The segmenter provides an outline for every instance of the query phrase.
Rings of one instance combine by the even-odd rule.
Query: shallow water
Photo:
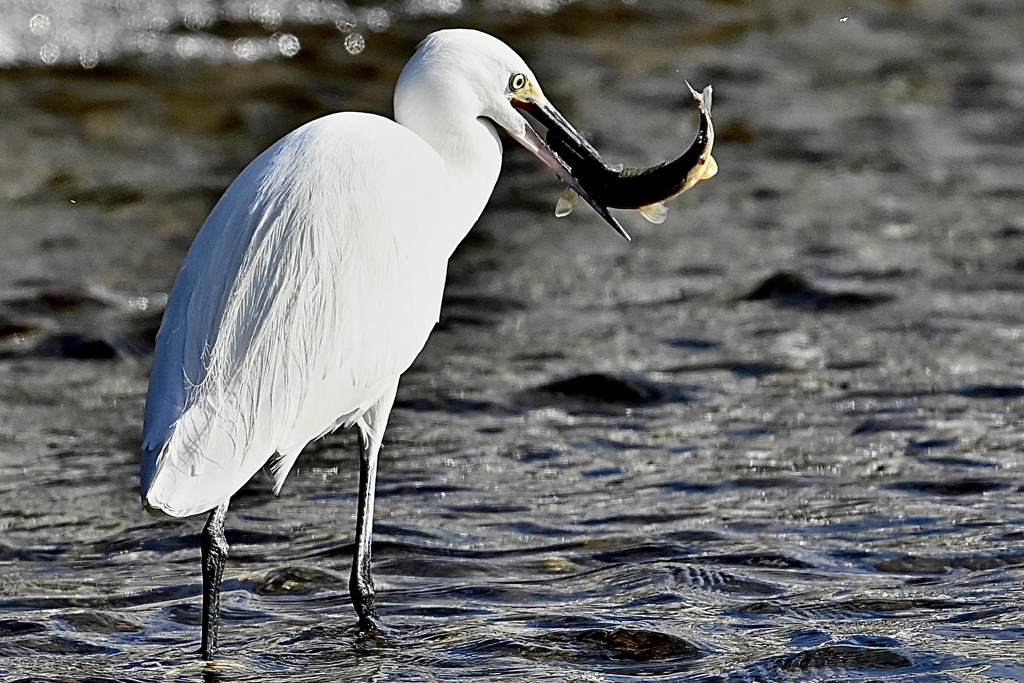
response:
[[[12,2],[12,20],[0,30],[0,212],[5,240],[0,266],[0,666],[3,680],[96,681],[172,680],[603,681],[1024,681],[1024,362],[1023,7],[1013,0],[894,2],[447,2],[361,3]],[[682,81],[714,85],[719,175],[675,200],[664,226],[622,213],[634,243],[623,242],[584,206],[564,220],[552,217],[558,183],[526,153],[507,145],[505,173],[482,220],[453,260],[443,321],[403,383],[382,457],[374,554],[380,612],[393,632],[377,640],[358,635],[347,592],[356,487],[354,438],[339,433],[309,447],[278,498],[259,479],[235,499],[229,519],[222,658],[214,669],[199,663],[199,520],[167,522],[149,518],[138,505],[136,461],[149,352],[166,292],[194,233],[221,191],[247,161],[281,134],[316,115],[346,107],[387,113],[393,81],[420,36],[447,24],[495,31],[526,56],[553,101],[614,161],[644,166],[685,147],[697,124]]]

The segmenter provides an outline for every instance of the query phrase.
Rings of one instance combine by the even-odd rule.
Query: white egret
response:
[[[400,376],[416,358],[438,318],[448,259],[483,210],[498,177],[501,160],[498,126],[537,156],[624,236],[621,226],[583,188],[522,115],[523,111],[588,150],[584,140],[546,100],[531,70],[513,50],[494,37],[472,30],[445,30],[425,38],[401,74],[394,95],[395,121],[363,113],[338,113],[315,120],[290,133],[255,159],[228,188],[196,236],[172,289],[159,333],[147,398],[141,464],[141,497],[149,512],[179,517],[211,512],[201,535],[203,582],[202,656],[210,660],[216,651],[221,579],[228,549],[223,529],[230,498],[263,466],[270,470],[278,492],[305,444],[341,426],[358,427],[360,458],[359,496],[350,592],[361,627],[379,628],[370,569],[374,491],[378,454]]]

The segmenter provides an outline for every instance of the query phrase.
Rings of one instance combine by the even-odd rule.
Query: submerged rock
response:
[[[872,307],[892,301],[894,297],[887,294],[871,294],[853,291],[842,291],[834,292],[816,288],[804,276],[788,271],[781,271],[768,277],[748,293],[740,298],[741,301],[772,301],[780,306],[822,312],[843,312]]]
[[[618,376],[602,373],[584,373],[544,384],[533,390],[538,394],[604,405],[648,406],[673,400],[673,392],[670,387],[638,376]]]

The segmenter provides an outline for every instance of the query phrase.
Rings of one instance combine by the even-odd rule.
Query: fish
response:
[[[713,88],[709,85],[700,93],[686,82],[700,116],[700,125],[694,140],[685,152],[675,160],[644,168],[624,168],[620,165],[611,165],[604,161],[596,150],[585,141],[571,141],[554,128],[547,130],[546,140],[551,149],[566,163],[583,188],[595,202],[606,208],[636,209],[650,222],[659,224],[665,221],[668,211],[665,202],[692,187],[701,180],[712,178],[718,172],[718,165],[711,153],[714,141],[714,129],[710,113]],[[567,216],[576,206],[578,194],[568,187],[558,200],[555,211],[557,217]]]

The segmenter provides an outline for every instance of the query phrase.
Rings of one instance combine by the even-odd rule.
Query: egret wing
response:
[[[415,359],[438,317],[448,255],[431,242],[432,225],[444,219],[444,170],[434,150],[411,132],[388,119],[363,114],[337,114],[315,121],[285,137],[253,162],[228,189],[197,236],[172,291],[158,339],[146,409],[142,475],[143,500],[152,509],[179,517],[208,510],[231,496],[275,454],[297,454],[306,443],[338,425],[356,421]]]

